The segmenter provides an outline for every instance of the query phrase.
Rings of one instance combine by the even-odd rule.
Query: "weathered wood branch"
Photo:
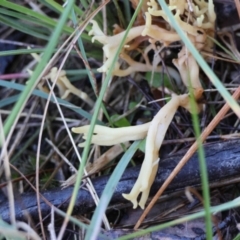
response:
[[[222,181],[226,181],[235,177],[239,176],[240,168],[240,140],[233,140],[224,142],[204,145],[209,178],[210,183],[218,183]],[[183,189],[187,186],[200,186],[200,175],[197,155],[196,153],[176,177],[167,190],[167,192],[177,191]],[[36,193],[27,193],[16,197],[15,206],[17,220],[24,220],[24,212],[28,212],[34,220],[38,218],[36,197]],[[111,203],[123,203],[127,201],[122,197],[122,193],[128,193],[137,179],[140,167],[134,167],[126,170],[118,184],[112,199]],[[155,193],[171,172],[184,154],[184,150],[182,152],[167,158],[160,161],[160,165],[157,176],[152,188],[151,195]],[[73,188],[70,187],[63,190],[59,189],[43,192],[42,195],[53,205],[63,210],[66,210],[72,193]],[[85,189],[79,190],[74,213],[83,214],[93,210],[95,206],[94,202],[89,192]],[[110,176],[103,176],[92,179],[93,184],[100,198],[100,196]],[[0,215],[3,220],[9,221],[9,209],[8,200],[0,199]],[[43,217],[50,213],[50,208],[41,198],[41,210]]]

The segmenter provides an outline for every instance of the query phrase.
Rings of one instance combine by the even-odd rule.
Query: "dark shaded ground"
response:
[[[239,175],[240,169],[240,140],[233,140],[224,142],[205,145],[205,150],[210,186],[215,183],[219,184],[224,181],[233,179]],[[170,185],[166,192],[171,192],[181,190],[188,186],[200,186],[200,174],[198,166],[198,161],[197,154],[195,154]],[[38,218],[36,195],[35,193],[26,193],[17,197],[15,203],[16,219],[21,220],[23,219],[26,212],[34,219]],[[140,167],[134,167],[126,170],[117,186],[111,202],[112,204],[121,203],[126,203],[126,200],[122,197],[122,193],[128,193],[137,179]],[[152,187],[151,196],[155,193],[178,163],[184,153],[182,152],[173,156],[160,161],[160,165],[157,177]],[[67,208],[73,188],[71,187],[63,190],[59,189],[43,192],[42,194],[51,204],[64,210]],[[83,214],[88,213],[94,209],[95,204],[89,192],[84,189],[80,189],[73,214]],[[100,196],[110,176],[103,176],[92,179],[93,184],[100,198]],[[7,199],[2,199],[0,205],[1,218],[6,221],[9,221],[9,208]],[[41,198],[41,210],[43,217],[47,216],[50,211],[50,206]]]

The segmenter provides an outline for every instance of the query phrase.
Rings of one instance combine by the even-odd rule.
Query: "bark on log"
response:
[[[232,140],[230,141],[205,145],[205,153],[210,183],[215,183],[223,180],[227,180],[237,176],[239,176],[240,168],[240,140]],[[168,188],[166,192],[170,192],[183,189],[187,186],[200,186],[200,173],[199,171],[197,154],[194,155],[177,176]],[[28,212],[34,220],[38,218],[36,197],[36,193],[26,193],[16,198],[15,203],[16,219],[20,220],[24,220],[24,212]],[[122,193],[129,193],[138,176],[140,166],[136,167],[130,168],[125,171],[113,195],[111,203],[115,203],[127,202],[122,196]],[[158,173],[152,188],[151,195],[155,193],[165,180],[177,164],[186,151],[181,151],[180,153],[160,161]],[[43,192],[42,195],[55,206],[66,211],[73,188],[70,187],[63,190],[59,189]],[[89,192],[84,189],[80,189],[78,195],[76,205],[74,209],[74,213],[84,214],[94,209],[95,205]],[[103,176],[92,179],[93,184],[100,198],[100,196],[110,176]],[[7,199],[3,200],[0,200],[0,215],[2,219],[9,222],[9,205]],[[41,198],[41,211],[43,217],[50,213],[50,208]]]

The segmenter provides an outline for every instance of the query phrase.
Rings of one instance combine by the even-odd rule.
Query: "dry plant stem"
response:
[[[199,193],[194,187],[188,187],[190,186],[186,187],[185,192],[186,197],[187,197],[190,202],[194,202],[194,200],[192,196],[193,195],[200,201],[203,206],[204,204],[204,200],[203,198]],[[218,239],[223,240],[222,235],[218,227],[218,220],[214,214],[211,214],[212,221],[214,224],[218,235]]]
[[[22,112],[20,115],[20,117],[25,117],[29,116],[29,118],[31,118],[42,119],[42,115],[38,114],[32,114],[28,115],[30,114],[26,112]],[[76,124],[77,121],[79,121],[79,119],[67,118],[65,118],[66,123],[67,122]],[[9,115],[11,112],[12,111],[0,109],[0,114],[7,115]],[[50,118],[53,119],[55,121],[61,121],[62,123],[62,119],[60,117],[56,117],[54,118]]]
[[[27,236],[27,239],[40,240],[42,239],[38,236],[38,235],[30,226],[30,225],[24,222],[17,222],[16,224],[17,228],[21,229],[25,231]]]
[[[61,158],[70,168],[70,169],[76,173],[77,171],[77,170],[72,164],[59,149],[57,146],[55,146],[53,142],[46,138],[45,139],[45,140]]]
[[[54,210],[55,209],[51,208],[51,222],[48,226],[48,230],[50,234],[50,239],[55,240],[56,238],[55,228],[54,223],[55,219],[54,221]]]
[[[73,147],[79,160],[80,160],[81,163],[81,157],[78,152],[70,131],[65,121],[64,120],[64,116],[61,109],[59,104],[58,103],[55,95],[53,91],[52,95],[55,101],[60,114],[63,120],[64,125],[67,131],[69,137],[73,145]],[[85,182],[88,189],[91,194],[92,198],[93,198],[96,205],[98,205],[99,201],[99,197],[98,196],[90,179],[91,178],[88,178],[82,182]],[[107,230],[110,230],[110,225],[107,218],[105,214],[103,216],[103,223],[104,223]],[[87,175],[89,175],[88,174],[85,168],[84,170],[84,174]]]
[[[32,113],[37,106],[38,105],[38,101],[35,97],[35,100],[31,106],[30,110],[29,111],[26,115],[26,118],[25,118],[23,123],[18,131],[16,136],[14,137],[14,141],[9,151],[9,157],[10,159],[13,153],[16,148],[16,147],[24,136],[24,135],[27,131],[28,127],[27,129],[26,125],[29,121],[29,120],[31,117]]]
[[[235,4],[238,12],[239,20],[240,18],[240,4],[239,0],[235,0]]]
[[[134,227],[135,230],[137,230],[145,218],[156,202],[162,194],[163,192],[168,186],[174,178],[180,171],[183,167],[197,150],[198,146],[198,144],[196,140],[191,147],[186,153],[184,156],[172,172],[158,191],[142,214],[138,221]],[[202,133],[199,139],[203,142],[209,135],[229,110],[230,108],[228,104],[226,103],[214,118],[207,127]],[[236,91],[234,93],[232,97],[236,100],[240,97],[240,87],[238,87]]]
[[[106,165],[123,152],[123,148],[121,144],[118,144],[112,147],[100,156],[98,159],[94,160],[94,163],[92,164],[88,164],[86,167],[88,174],[92,174],[97,172]],[[128,148],[130,144],[129,142],[125,143],[124,144],[125,148]]]
[[[88,69],[90,73],[93,80],[94,80],[93,85],[93,89],[96,95],[98,95],[97,82],[97,81],[94,74],[93,73],[91,68],[87,59],[84,59],[81,53],[77,47],[75,46],[77,45],[74,45],[74,49],[75,49],[79,57],[80,57],[84,64],[86,68],[87,69]]]
[[[7,149],[7,145],[5,140],[5,136],[3,135],[1,136],[1,141],[3,144],[2,150],[3,154],[3,157],[1,153],[1,158],[3,158],[3,165],[7,182],[7,190],[9,205],[10,213],[10,217],[12,225],[16,225],[15,212],[14,202],[13,185],[11,179],[11,173],[9,163],[9,157]],[[1,115],[0,116],[0,129],[3,129],[3,127]],[[3,131],[2,132],[3,134]]]

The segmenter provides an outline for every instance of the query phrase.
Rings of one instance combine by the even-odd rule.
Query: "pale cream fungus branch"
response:
[[[109,146],[129,141],[133,141],[143,139],[146,137],[150,124],[150,123],[151,122],[140,125],[127,127],[117,128],[112,128],[104,126],[97,125],[95,126],[93,134],[91,143],[104,146]],[[73,133],[83,134],[83,139],[87,138],[90,125],[80,127],[72,128]],[[86,142],[82,142],[84,143],[79,144],[80,147],[84,147]]]
[[[152,184],[155,178],[157,172],[159,156],[159,150],[161,146],[167,130],[179,106],[182,106],[188,109],[190,108],[189,103],[189,98],[187,94],[178,96],[174,95],[172,98],[157,114],[153,119],[149,128],[147,135],[146,141],[145,156],[140,172],[139,176],[133,188],[129,194],[123,194],[124,198],[130,200],[133,204],[133,208],[136,208],[138,204],[137,199],[139,194],[142,193],[139,205],[143,210],[149,194],[149,192]]]
[[[75,95],[80,98],[92,107],[94,106],[94,102],[86,93],[72,85],[68,78],[66,76],[66,72],[63,70],[61,70],[58,76],[58,78],[56,82],[56,84],[58,88],[60,96],[62,99],[66,99],[69,95],[71,93]],[[45,76],[45,78],[49,78],[53,83],[57,75],[58,69],[57,67],[53,67],[48,75]]]
[[[66,99],[69,95],[71,93],[75,95],[80,98],[92,107],[94,106],[94,102],[86,93],[72,85],[68,78],[67,79],[66,72],[63,70],[61,70],[58,75],[58,71],[59,71],[57,67],[53,67],[50,71],[43,79],[50,79],[52,83],[56,80],[56,84],[58,88],[60,96],[62,99]],[[47,87],[44,87],[42,83],[39,83],[38,86],[42,91],[49,93],[49,91]],[[31,54],[34,59],[39,62],[41,61],[41,57],[37,54],[35,53],[33,53]],[[33,73],[29,70],[27,71],[31,74]],[[57,76],[57,80],[56,78]]]
[[[90,22],[94,25],[92,25],[92,29],[89,33],[89,35],[94,35],[92,39],[92,43],[96,40],[103,44],[104,44],[103,49],[104,52],[107,59],[106,61],[101,68],[98,69],[99,72],[107,72],[109,69],[111,65],[116,54],[118,48],[124,36],[125,32],[125,31],[119,33],[113,36],[106,36],[102,31],[98,25],[99,24],[95,21],[93,20]],[[144,28],[144,26],[137,26],[139,27],[135,27],[131,28],[125,41],[124,44],[126,44],[137,37],[140,36]],[[119,63],[117,62],[115,66],[116,69],[120,68],[119,67]]]

